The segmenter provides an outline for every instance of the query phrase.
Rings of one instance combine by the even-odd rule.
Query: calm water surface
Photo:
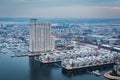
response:
[[[5,54],[0,53],[0,80],[109,80],[103,77],[105,76],[96,76],[92,74],[89,74],[84,71],[77,70],[75,71],[68,71],[70,72],[63,70],[55,64],[57,63],[49,64],[43,64],[37,61],[35,61],[33,57],[17,57],[11,58],[11,55],[13,55],[13,53],[9,52]],[[107,69],[108,70],[111,68],[107,67],[106,69],[101,68],[99,70],[102,72],[106,70]]]

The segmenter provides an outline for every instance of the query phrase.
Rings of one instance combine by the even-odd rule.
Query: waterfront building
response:
[[[53,45],[54,41],[54,40],[51,36],[51,27],[50,23],[44,22],[37,22],[37,19],[31,19],[30,30],[30,38],[29,42],[30,40],[29,45],[29,51],[32,52],[36,52],[40,51],[41,52],[54,50],[54,45],[53,47],[54,43]]]

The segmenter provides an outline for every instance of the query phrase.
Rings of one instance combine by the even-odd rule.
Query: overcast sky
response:
[[[0,0],[0,17],[33,17],[54,18],[85,18],[120,18],[120,0]]]

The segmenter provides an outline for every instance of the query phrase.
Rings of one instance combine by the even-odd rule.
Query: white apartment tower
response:
[[[32,52],[36,52],[40,51],[41,52],[52,50],[54,50],[54,40],[52,36],[51,38],[51,27],[50,23],[44,22],[46,23],[40,22],[42,23],[38,22],[37,23],[37,19],[31,19],[30,30],[30,38],[29,42],[30,40],[29,45],[29,51]]]

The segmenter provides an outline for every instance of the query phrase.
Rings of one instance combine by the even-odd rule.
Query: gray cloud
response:
[[[120,0],[0,0],[0,4],[9,4],[10,6],[10,4],[25,5],[33,5],[46,6],[50,6],[48,7],[53,6],[65,6],[69,5],[67,6],[72,5],[79,5],[92,6],[90,5],[94,6],[92,5],[97,5],[101,6],[99,5],[104,6],[102,5],[107,6],[120,6]]]
[[[10,0],[0,0],[0,17],[74,17],[87,18],[91,17],[96,18],[96,17],[105,18],[103,17],[110,18],[120,18],[120,0]]]

